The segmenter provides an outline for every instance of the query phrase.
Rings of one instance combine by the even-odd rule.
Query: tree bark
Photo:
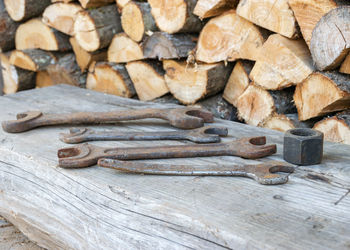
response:
[[[120,33],[115,35],[108,49],[108,61],[110,62],[121,63],[127,63],[127,62],[139,60],[144,58],[143,53],[141,46],[130,38],[124,33]]]
[[[16,50],[11,53],[10,59],[10,63],[15,66],[26,70],[35,71],[41,71],[46,69],[50,64],[54,64],[56,63],[56,59],[52,53],[45,51],[37,49],[28,49],[26,50]]]
[[[14,22],[8,14],[5,8],[3,0],[0,0],[0,48],[2,52],[5,52],[10,50],[14,48],[15,46],[15,37],[16,31],[19,25],[19,23]]]
[[[200,64],[192,67],[183,61],[178,62],[173,60],[165,60],[163,63],[163,67],[166,72],[165,80],[170,91],[174,96],[177,99],[182,103],[187,105],[196,103],[199,100],[209,96],[214,95],[223,90],[232,70],[232,65],[230,64],[226,66],[222,63],[213,64],[209,65],[205,64]]]
[[[161,62],[152,60],[147,61],[139,61],[131,62],[127,63],[126,68],[135,88],[136,92],[138,96],[141,101],[149,101],[157,98],[167,94],[169,90],[165,82],[164,75],[164,71]]]
[[[329,70],[337,68],[342,62],[350,51],[350,6],[343,6],[332,10],[322,17],[315,27],[313,31],[311,40],[310,45],[310,50],[317,69],[322,70]]]
[[[39,0],[41,1],[35,0],[4,0],[5,6],[8,13],[13,20],[18,22],[21,21],[25,21],[33,17],[37,17],[37,16],[41,15],[45,8],[51,4],[51,0]]]
[[[217,17],[213,18],[205,25],[200,34],[197,46],[196,57],[197,60],[207,63],[213,63],[223,61],[234,61],[238,59],[246,59],[255,61],[257,58],[264,41],[262,34],[256,26],[248,21],[238,16],[234,10],[231,10]]]
[[[350,76],[338,73],[339,72],[315,72],[301,83],[297,85],[294,96],[294,101],[298,110],[299,120],[303,121],[315,117],[321,116],[332,112],[346,110],[344,109],[350,108]]]
[[[237,0],[198,0],[194,9],[193,13],[198,16],[202,19],[210,17],[212,17],[220,15],[229,10],[234,9],[237,5],[239,1]]]
[[[74,29],[75,37],[80,46],[87,51],[91,52],[100,49],[107,47],[111,42],[115,34],[122,32],[120,17],[118,12],[117,7],[114,3],[113,5],[104,6],[96,9],[91,9],[79,12],[74,25]]]
[[[92,70],[90,66],[86,88],[109,94],[130,98],[136,94],[133,84],[130,78],[124,65],[120,64],[103,62],[97,62]]]

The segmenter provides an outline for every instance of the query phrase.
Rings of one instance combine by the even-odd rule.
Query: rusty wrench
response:
[[[60,140],[66,143],[72,144],[90,141],[94,141],[101,140],[99,141],[122,140],[187,140],[198,143],[209,143],[220,142],[220,136],[227,136],[228,132],[227,128],[208,126],[203,127],[191,130],[170,131],[150,132],[121,132],[116,130],[102,131],[98,131],[88,128],[71,128],[69,134],[60,134]]]
[[[166,120],[174,127],[185,129],[192,129],[204,126],[204,122],[212,122],[214,121],[212,113],[203,109],[197,108],[186,107],[184,108],[156,109],[145,109],[123,110],[108,112],[81,112],[65,114],[44,114],[39,111],[31,111],[17,114],[17,120],[5,121],[2,124],[3,129],[7,132],[12,133],[24,132],[37,127],[50,125],[77,124],[97,124],[140,119],[151,118],[157,118]]]
[[[100,158],[110,158],[122,160],[154,159],[175,158],[199,157],[212,156],[222,156],[226,155],[233,156],[239,156],[245,158],[253,159],[267,156],[276,153],[276,144],[266,145],[266,137],[257,137],[243,138],[229,142],[222,143],[189,145],[167,146],[145,147],[110,148],[99,147],[87,143],[68,148],[58,150],[59,166],[65,168],[80,168],[95,165]]]
[[[205,166],[195,165],[179,165],[161,164],[143,163],[127,161],[121,161],[113,159],[100,159],[97,164],[102,167],[115,169],[122,171],[142,174],[161,175],[199,176],[242,176],[251,178],[261,184],[268,185],[285,184],[288,180],[288,175],[283,175],[277,173],[279,172],[290,173],[294,173],[294,167],[282,162],[272,161],[255,165],[214,165],[210,166],[206,165]]]

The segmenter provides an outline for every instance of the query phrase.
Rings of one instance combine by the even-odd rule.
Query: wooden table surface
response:
[[[68,146],[57,139],[60,132],[67,132],[69,126],[41,128],[18,134],[10,134],[0,131],[0,214],[16,226],[33,241],[48,249],[282,249],[350,249],[350,146],[325,142],[324,159],[321,165],[298,168],[285,185],[269,186],[260,185],[251,179],[240,177],[182,177],[135,175],[97,167],[71,170],[57,168],[57,149]],[[119,109],[176,106],[141,102],[68,86],[61,85],[52,87],[22,92],[0,98],[0,120],[12,120],[17,113],[30,110],[59,113],[78,111],[108,111]],[[225,141],[244,136],[267,135],[269,143],[277,143],[278,153],[264,160],[281,160],[283,133],[222,120],[216,120],[216,125],[227,126],[230,136]],[[194,164],[247,163],[257,163],[235,157],[226,156],[189,159],[158,160],[154,162]],[[116,124],[121,131],[162,131],[172,129],[157,119]],[[185,144],[190,142],[179,141],[143,142],[127,142],[96,142],[97,145],[114,146]],[[100,130],[113,126],[99,126]]]

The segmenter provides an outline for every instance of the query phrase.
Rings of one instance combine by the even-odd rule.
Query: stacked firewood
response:
[[[137,1],[119,0],[0,0],[0,22],[0,46],[3,52],[1,56],[4,87],[3,92],[8,94],[27,89],[65,83],[130,98],[136,97],[144,101],[176,101],[185,105],[202,105],[225,119],[244,121],[248,124],[285,131],[297,127],[312,127],[324,132],[326,140],[350,144],[350,2],[335,0],[160,0]]]

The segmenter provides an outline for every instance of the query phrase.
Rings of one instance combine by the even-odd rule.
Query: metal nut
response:
[[[284,160],[290,163],[298,165],[312,165],[321,163],[323,154],[323,142],[324,134],[316,130],[304,128],[298,128],[289,130],[285,133],[284,140],[284,147],[283,154]]]

